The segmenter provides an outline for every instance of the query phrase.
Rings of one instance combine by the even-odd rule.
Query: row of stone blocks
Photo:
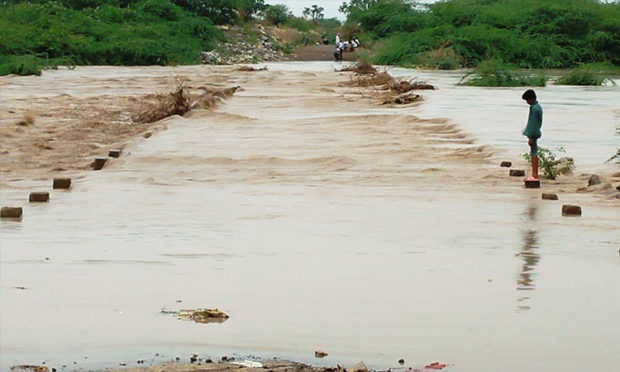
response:
[[[580,206],[572,205],[562,205],[562,216],[582,216],[582,211]],[[540,188],[540,180],[525,180],[524,183],[526,188]],[[525,176],[525,170],[515,169],[509,169],[509,176],[517,177],[521,177]],[[547,200],[558,200],[558,195],[551,193],[542,193],[542,199]],[[502,161],[500,164],[501,167],[512,167],[512,162],[508,161]]]
[[[107,158],[99,157],[101,158],[95,158],[92,164],[94,170],[101,170],[107,161],[109,159]],[[120,157],[121,151],[122,150],[109,150],[108,155],[108,157],[116,158]]]
[[[0,218],[21,218],[23,214],[23,207],[11,207],[5,206],[0,209]],[[38,202],[49,202],[50,197],[49,192],[31,192],[29,195],[29,202],[37,203]],[[52,187],[55,189],[69,189],[71,186],[71,178],[54,178]]]
[[[9,206],[0,208],[0,218],[7,218],[18,219],[22,217],[23,213],[23,207],[7,207]],[[71,186],[71,178],[53,178],[53,189],[69,189]],[[49,192],[32,192],[29,196],[29,202],[49,202]],[[94,170],[98,170],[102,169],[108,158],[95,158],[92,164]],[[121,150],[109,150],[108,155],[110,157],[117,158],[121,155]]]

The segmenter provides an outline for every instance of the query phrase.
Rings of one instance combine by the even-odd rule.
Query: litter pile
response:
[[[208,308],[202,309],[184,309],[177,311],[172,311],[162,310],[161,313],[164,314],[176,315],[178,319],[183,320],[188,320],[193,321],[197,323],[221,323],[227,320],[230,317],[225,313],[216,308]]]

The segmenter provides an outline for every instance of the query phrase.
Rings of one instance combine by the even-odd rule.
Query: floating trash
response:
[[[206,308],[204,309],[184,309],[177,311],[171,311],[163,309],[161,311],[162,314],[175,315],[178,319],[185,320],[190,320],[199,323],[222,323],[230,317],[228,315],[216,308]]]

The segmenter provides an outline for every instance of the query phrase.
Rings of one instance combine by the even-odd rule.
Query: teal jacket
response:
[[[528,120],[526,127],[523,131],[523,135],[527,136],[529,138],[533,139],[537,139],[541,137],[541,130],[543,115],[543,111],[537,100],[530,106]]]

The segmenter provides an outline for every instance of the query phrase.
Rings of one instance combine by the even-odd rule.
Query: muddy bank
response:
[[[105,368],[88,370],[94,372],[215,372],[259,372],[263,371],[276,372],[379,372],[367,367],[362,361],[351,365],[337,364],[333,366],[313,366],[309,364],[275,358],[268,360],[255,360],[241,359],[237,360],[233,357],[224,356],[219,360],[214,361],[208,358],[200,357],[194,353],[187,361],[177,357],[173,360],[164,362],[157,362],[141,360],[134,362],[127,362],[117,363],[118,367],[109,366]],[[61,370],[76,371],[83,371],[84,367],[68,366],[63,366],[59,368],[42,365],[19,365],[10,367],[12,371],[35,372],[53,372]],[[409,372],[418,372],[436,370],[443,370],[451,365],[439,362],[431,362],[423,366],[412,367],[406,366],[403,358],[394,364],[399,366],[387,370],[405,370]],[[322,358],[328,354],[318,351],[314,355],[322,354]]]

